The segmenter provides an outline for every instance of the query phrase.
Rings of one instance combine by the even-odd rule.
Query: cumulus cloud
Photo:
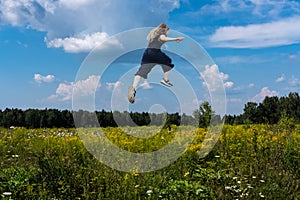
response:
[[[261,93],[259,93],[253,97],[253,101],[255,101],[259,102],[263,101],[266,96],[270,97],[274,96],[278,96],[280,94],[277,91],[273,90],[271,90],[267,87],[263,87],[260,92]]]
[[[210,91],[215,91],[223,87],[223,88],[229,88],[233,87],[234,83],[232,82],[226,82],[227,79],[228,81],[229,75],[227,74],[222,73],[224,72],[219,72],[218,67],[216,64],[209,66],[210,65],[205,66],[205,69],[202,73],[201,71],[201,75],[204,80],[203,84],[207,86]]]
[[[218,28],[214,34],[210,38],[211,45],[214,47],[244,48],[261,48],[285,45],[295,44],[300,42],[300,16],[296,16],[267,23],[259,24],[252,24],[244,26],[230,26],[222,27]]]
[[[85,96],[93,95],[94,94],[96,89],[101,86],[100,85],[99,82],[100,78],[99,76],[91,75],[93,76],[89,76],[87,79],[78,81],[74,83],[60,83],[57,89],[55,94],[50,96],[49,99],[63,101],[67,101],[72,99],[72,95]]]
[[[15,26],[24,26],[36,30],[46,32],[46,40],[48,47],[63,48],[69,52],[76,52],[87,51],[87,49],[94,47],[93,43],[101,42],[109,36],[132,28],[151,26],[157,26],[159,23],[167,21],[169,13],[174,9],[179,7],[179,0],[151,0],[147,1],[135,0],[116,0],[112,1],[106,0],[13,0],[2,0],[0,3],[0,24],[7,24]]]
[[[106,48],[114,46],[118,47],[122,47],[122,43],[121,45],[116,39],[112,39],[108,42],[104,43],[107,45],[99,45],[103,42],[105,41],[110,37],[106,34],[108,33],[101,32],[97,32],[97,33],[85,35],[82,37],[68,37],[63,39],[61,38],[55,39],[48,42],[47,41],[47,46],[50,47],[60,48],[61,46],[66,52],[75,53],[84,52],[88,52],[93,49],[96,48]]]
[[[72,83],[60,83],[57,89],[56,88],[56,92],[55,94],[50,96],[48,99],[53,100],[66,101],[71,100],[72,97],[73,85]]]
[[[285,75],[283,73],[283,75],[277,78],[276,81],[277,83],[285,81]]]
[[[234,84],[233,82],[225,82],[224,85],[225,88],[232,88]]]
[[[55,79],[54,75],[49,75],[43,76],[40,74],[34,74],[34,81],[38,83],[44,83],[42,82],[48,83],[53,82]]]

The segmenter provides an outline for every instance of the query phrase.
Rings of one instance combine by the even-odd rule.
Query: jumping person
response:
[[[154,66],[158,64],[162,66],[162,69],[164,73],[164,77],[161,81],[162,84],[169,87],[174,86],[170,82],[168,78],[169,72],[174,66],[172,62],[171,58],[161,51],[161,46],[166,42],[173,41],[180,42],[184,39],[183,37],[173,38],[167,37],[168,35],[169,27],[165,24],[161,24],[150,31],[147,37],[148,42],[148,46],[143,55],[140,68],[134,76],[133,85],[128,87],[128,99],[130,103],[134,103],[135,99],[136,89],[141,78],[147,79],[147,76]]]

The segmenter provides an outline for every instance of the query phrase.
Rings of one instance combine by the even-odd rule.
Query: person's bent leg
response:
[[[171,71],[167,71],[165,72],[164,73],[164,80],[168,81],[169,79],[169,72]]]
[[[135,75],[133,83],[133,85],[132,85],[135,90],[136,90],[137,87],[140,81],[141,77],[140,75]]]
[[[172,69],[174,65],[172,63],[170,67],[170,65],[162,65],[162,68],[164,72],[163,80],[162,78],[161,82],[162,84],[167,86],[169,87],[174,86],[172,85],[174,84],[170,83],[169,78],[169,73],[171,69]]]
[[[148,74],[155,65],[155,63],[149,63],[145,64],[142,64],[137,73],[135,74],[133,82],[133,85],[128,87],[128,99],[130,103],[134,103],[135,101],[136,90],[141,79],[142,78],[148,79],[147,78],[147,76]]]

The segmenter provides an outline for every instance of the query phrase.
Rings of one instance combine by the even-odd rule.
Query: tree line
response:
[[[298,93],[291,93],[287,96],[283,97],[272,96],[274,97],[266,97],[261,103],[249,102],[244,105],[243,113],[239,115],[226,115],[222,118],[214,112],[208,102],[203,102],[198,109],[194,111],[192,115],[190,115],[175,113],[170,114],[166,113],[159,113],[161,114],[142,112],[143,113],[133,112],[105,111],[105,110],[93,112],[85,111],[81,110],[75,111],[52,109],[31,109],[23,110],[14,108],[10,109],[0,110],[0,127],[9,127],[14,126],[30,128],[44,128],[63,127],[67,128],[80,127],[90,127],[99,126],[103,127],[130,126],[136,126],[151,125],[168,127],[173,124],[176,125],[196,125],[200,127],[207,127],[212,123],[218,124],[223,121],[227,124],[276,124],[283,118],[293,119],[295,122],[300,123],[300,98]]]
[[[291,119],[296,123],[300,123],[300,98],[298,93],[294,92],[295,93],[289,93],[288,96],[279,97],[275,96],[269,97],[267,95],[261,103],[249,102],[244,105],[243,113],[237,116],[235,115],[229,115],[225,116],[225,123],[230,124],[276,124],[282,119]]]
[[[140,126],[147,125],[164,126],[168,126],[172,124],[177,125],[190,125],[193,123],[194,117],[183,114],[181,117],[179,113],[171,113],[173,114],[163,113],[159,114],[142,112],[143,113],[133,112],[105,111],[105,110],[93,112],[85,111],[81,110],[77,111],[62,110],[54,109],[30,109],[24,110],[12,108],[13,109],[6,108],[4,111],[0,110],[0,127],[4,127],[8,128],[13,126],[15,127],[38,128],[58,128],[62,127],[66,128],[83,127],[93,127],[97,126],[106,127],[129,126]]]

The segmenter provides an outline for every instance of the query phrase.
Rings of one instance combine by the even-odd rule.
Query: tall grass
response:
[[[205,158],[199,159],[203,139],[207,131],[203,129],[197,129],[197,134],[188,150],[174,163],[160,170],[140,174],[133,172],[121,172],[110,168],[100,162],[86,150],[75,129],[0,129],[0,199],[181,199],[300,199],[300,126],[287,126],[281,125],[249,125],[233,126],[225,125],[221,136],[211,152]],[[164,129],[147,140],[125,135],[119,128],[109,128],[102,129],[110,140],[123,149],[134,152],[150,152],[158,149],[167,144],[174,137],[174,133]],[[136,131],[149,131],[149,127],[139,127]],[[86,129],[85,131],[96,131],[93,129]],[[188,134],[183,131],[181,134]]]

